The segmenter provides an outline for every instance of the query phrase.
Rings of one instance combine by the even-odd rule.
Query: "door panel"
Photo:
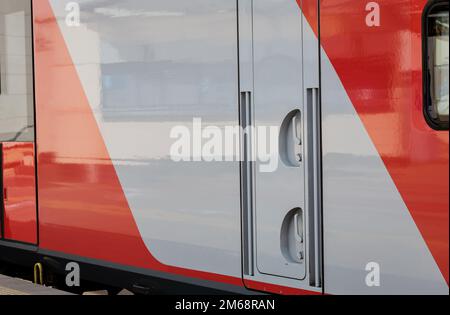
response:
[[[254,24],[254,115],[255,127],[281,127],[279,140],[282,145],[278,167],[271,172],[263,172],[262,168],[266,163],[258,161],[256,165],[255,180],[256,245],[258,270],[262,273],[298,279],[303,279],[306,274],[304,246],[304,212],[305,206],[304,163],[300,160],[303,155],[302,136],[304,106],[302,100],[303,83],[302,36],[302,17],[295,1],[285,0],[280,1],[266,0],[259,0],[253,2],[254,14],[253,18]]]
[[[236,1],[187,0],[117,1],[87,0],[80,7],[80,15],[88,18],[84,27],[72,27],[56,21],[65,20],[67,0],[50,0],[35,7],[37,41],[51,42],[51,49],[36,49],[37,102],[39,173],[39,225],[40,245],[48,249],[75,252],[88,257],[129,265],[167,270],[169,266],[241,278],[239,163],[232,153],[225,157],[223,152],[206,152],[203,148],[210,140],[203,137],[205,128],[217,127],[223,135],[228,126],[238,125],[238,86]],[[116,251],[103,250],[111,242],[115,243]],[[180,140],[189,137],[191,141],[180,149]],[[61,242],[65,237],[76,238],[76,243]],[[135,248],[134,256],[128,255],[131,246]],[[46,93],[48,85],[53,87],[51,95]],[[80,45],[80,38],[86,39],[87,44]],[[151,254],[154,260],[144,258]],[[121,12],[118,19],[115,12]]]
[[[3,203],[2,232],[4,239],[14,241],[33,244],[37,244],[37,222],[36,199],[35,173],[34,150],[34,144],[30,143],[2,143],[2,176],[3,182],[2,197]]]
[[[241,178],[243,221],[244,277],[247,287],[259,289],[255,282],[261,281],[274,284],[271,288],[262,288],[266,291],[278,293],[288,292],[287,287],[318,292],[321,286],[321,260],[320,143],[319,41],[313,30],[317,28],[318,18],[312,26],[303,16],[301,8],[306,2],[308,11],[317,13],[319,3],[315,0],[305,1],[285,0],[239,0],[240,81],[241,101],[240,106],[242,127],[252,126],[251,133],[244,133]]]

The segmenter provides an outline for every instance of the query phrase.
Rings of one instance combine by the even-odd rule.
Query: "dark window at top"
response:
[[[449,128],[449,10],[449,6],[448,1],[434,1],[427,7],[424,17],[424,76],[425,114],[430,125],[435,129],[444,130]]]

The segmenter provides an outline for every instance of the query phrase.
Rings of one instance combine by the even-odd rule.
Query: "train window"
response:
[[[0,142],[28,142],[34,140],[33,77],[32,50],[32,35],[31,0],[0,0],[0,7],[0,114]]]
[[[449,126],[449,5],[448,0],[443,1],[432,1],[425,11],[424,18],[424,78],[425,112],[428,122],[433,128],[442,130],[444,129],[448,130]]]

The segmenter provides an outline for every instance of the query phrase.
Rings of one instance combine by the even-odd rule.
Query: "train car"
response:
[[[267,293],[292,295],[327,294],[449,294],[449,1],[432,0],[80,0],[0,0],[0,186],[0,263],[41,271],[40,283],[87,288],[87,283],[112,288],[126,288],[136,293]],[[63,283],[70,272],[78,270],[81,282]]]

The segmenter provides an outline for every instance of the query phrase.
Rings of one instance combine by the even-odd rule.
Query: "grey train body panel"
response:
[[[52,4],[93,111],[142,237],[148,249],[157,260],[167,265],[237,277],[241,277],[239,162],[175,162],[171,160],[170,149],[175,140],[170,138],[172,128],[182,125],[192,129],[193,117],[201,118],[204,125],[226,126],[238,124],[238,89],[237,18],[235,1],[186,0],[125,0],[106,6],[103,0],[85,0],[80,4],[83,26],[73,28],[65,24],[65,6],[69,1],[53,0]],[[122,14],[121,18],[114,18],[114,14]]]
[[[448,286],[417,227],[410,213],[387,170],[325,52],[322,51],[323,166],[324,234],[324,262],[325,286],[327,294],[448,294]],[[366,280],[369,273],[365,267],[374,262],[380,266],[380,286],[368,286]]]
[[[448,286],[360,119],[325,51],[321,50],[319,40],[295,0],[80,0],[81,26],[75,27],[66,24],[66,6],[70,0],[50,0],[51,5],[140,233],[148,251],[162,264],[241,279],[244,285],[260,283],[318,293],[342,294],[421,293],[448,293]],[[203,127],[215,126],[224,133],[227,126],[256,127],[254,136],[243,133],[237,139],[239,149],[221,162],[208,162],[193,148],[184,157],[186,161],[175,161],[171,158],[174,128],[188,129],[195,138],[194,124],[200,120]],[[372,262],[379,263],[382,269],[382,287],[368,287],[366,266]],[[268,154],[269,162],[253,158],[257,142],[267,147],[276,142],[277,154]],[[276,129],[275,137],[271,137],[271,127]]]
[[[297,3],[289,0],[239,1],[240,79],[240,93],[251,93],[243,100],[250,102],[250,123],[255,129],[254,143],[250,148],[255,150],[254,163],[250,163],[243,170],[251,179],[243,197],[251,199],[243,208],[244,270],[245,279],[273,284],[316,292],[321,292],[321,286],[312,279],[311,272],[316,268],[310,268],[310,263],[315,264],[313,257],[320,257],[321,249],[310,245],[310,237],[315,231],[313,221],[318,218],[311,214],[313,206],[306,201],[306,187],[309,183],[305,176],[312,156],[307,153],[313,150],[306,138],[308,128],[312,128],[312,121],[308,121],[306,99],[306,92],[303,75],[305,67],[313,75],[306,81],[318,89],[319,66],[318,59],[318,41],[302,14]],[[271,147],[274,142],[277,147],[277,156],[271,158],[269,162],[259,158],[259,150]],[[310,51],[304,53],[303,36],[309,36]],[[276,128],[276,139],[273,138],[270,128]],[[253,58],[253,65],[248,63],[248,58]],[[289,136],[296,129],[296,137]],[[304,60],[312,61],[305,66]]]

